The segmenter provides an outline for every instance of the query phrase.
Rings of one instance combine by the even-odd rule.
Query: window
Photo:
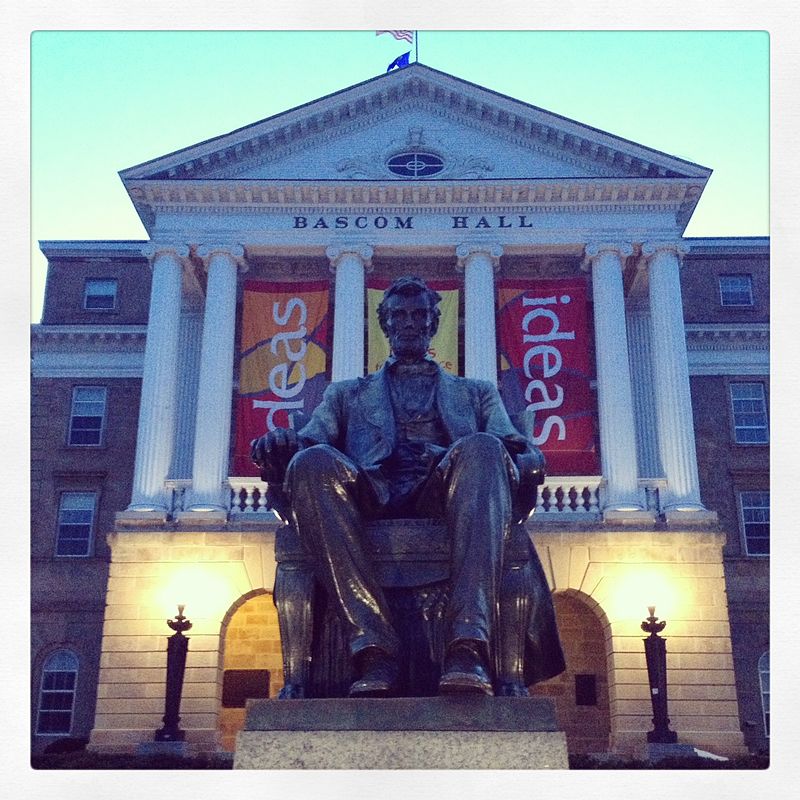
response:
[[[416,151],[414,152],[405,152],[392,156],[387,162],[387,167],[393,174],[407,178],[423,178],[437,174],[444,169],[444,160],[436,154]]]
[[[96,494],[88,492],[66,492],[62,494],[59,508],[56,550],[56,556],[89,556],[92,539],[93,522],[96,502]]]
[[[85,283],[84,304],[84,308],[88,310],[114,310],[116,306],[117,283],[117,279],[87,279]]]
[[[730,389],[733,417],[735,443],[741,444],[768,444],[769,437],[767,423],[767,413],[764,386],[760,383],[745,383],[737,382],[730,384]]]
[[[59,650],[52,654],[46,661],[43,667],[39,705],[36,727],[36,734],[68,735],[71,730],[78,670],[78,658],[69,650]]]
[[[720,302],[722,306],[729,307],[748,307],[753,306],[752,283],[752,278],[750,274],[737,274],[733,275],[719,275]]]
[[[69,439],[69,445],[97,445],[101,443],[106,401],[106,387],[75,387],[73,394]]]
[[[769,659],[769,652],[765,652],[760,657],[758,663],[758,668],[765,734],[768,738],[770,734],[770,716],[769,703],[770,691],[769,680],[770,676]]]
[[[769,555],[770,550],[769,541],[770,518],[769,491],[747,491],[740,493],[740,501],[743,530],[747,555]]]

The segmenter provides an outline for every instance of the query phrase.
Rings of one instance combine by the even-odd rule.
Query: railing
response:
[[[555,476],[546,481],[540,488],[531,522],[542,523],[583,518],[600,518],[603,483],[602,476]],[[255,477],[229,477],[228,482],[230,490],[229,513],[233,515],[259,515],[265,518],[274,516],[266,506],[266,483]],[[638,482],[644,508],[657,514],[661,513],[660,496],[667,483],[662,479],[643,479]],[[166,486],[171,498],[171,514],[182,511],[184,507],[183,501],[186,490],[192,485],[189,479],[167,481]]]
[[[600,513],[599,495],[602,476],[555,476],[540,486],[534,511],[532,521],[564,520],[572,516],[591,515],[599,517]]]
[[[602,479],[598,476],[588,476],[574,477],[558,477],[544,484],[540,490],[535,513],[536,518],[556,518],[563,519],[565,515],[592,514],[599,516],[598,490]],[[231,489],[231,502],[230,511],[231,515],[248,514],[272,514],[266,507],[266,483],[254,477],[230,477],[229,482]]]
[[[266,508],[266,497],[267,483],[255,477],[230,477],[228,481],[231,489],[230,514],[234,515],[245,514],[258,514],[272,517],[274,513]]]
[[[184,510],[184,500],[186,492],[190,488],[192,483],[191,479],[170,479],[164,482],[168,495],[169,509],[170,515],[174,516],[175,514]]]

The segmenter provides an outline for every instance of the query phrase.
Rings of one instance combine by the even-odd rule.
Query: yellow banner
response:
[[[427,284],[443,297],[439,307],[441,312],[439,328],[431,343],[428,355],[450,374],[458,375],[458,328],[459,294],[458,282],[453,281],[432,281]],[[378,323],[377,309],[383,297],[384,292],[389,285],[389,281],[370,281],[367,290],[368,338],[368,372],[377,372],[390,355],[389,344]]]

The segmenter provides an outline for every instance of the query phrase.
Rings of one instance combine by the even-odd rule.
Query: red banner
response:
[[[258,471],[250,459],[250,442],[269,430],[291,426],[290,415],[300,412],[308,416],[320,402],[326,385],[326,371],[328,354],[329,283],[324,282],[282,283],[246,281],[244,287],[235,452],[233,460],[233,474],[239,476],[257,475]]]
[[[582,280],[498,281],[498,339],[501,358],[499,389],[511,418],[519,418],[527,412],[532,438],[546,455],[549,475],[599,475],[596,441],[596,397],[590,386],[591,368],[589,333],[589,310],[585,284]]]

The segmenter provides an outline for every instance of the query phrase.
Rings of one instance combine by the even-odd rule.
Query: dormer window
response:
[[[93,278],[86,280],[85,284],[84,303],[84,309],[88,310],[99,311],[114,310],[116,307],[117,283],[117,279],[97,279]]]
[[[403,152],[395,155],[388,159],[387,164],[388,169],[395,175],[405,178],[426,178],[437,174],[444,169],[444,160],[439,156],[433,153],[416,151],[417,152]]]

